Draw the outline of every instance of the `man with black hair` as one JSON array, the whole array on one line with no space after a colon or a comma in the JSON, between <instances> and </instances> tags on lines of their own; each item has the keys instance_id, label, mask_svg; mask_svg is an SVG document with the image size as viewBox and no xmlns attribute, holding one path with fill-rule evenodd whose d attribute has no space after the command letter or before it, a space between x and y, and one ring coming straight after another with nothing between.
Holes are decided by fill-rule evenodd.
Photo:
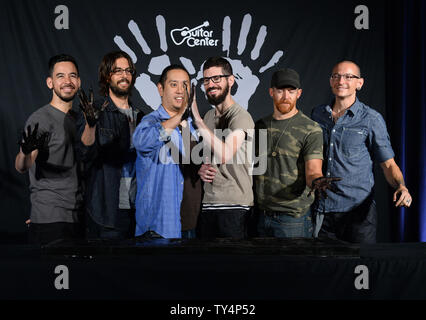
<instances>
[{"instance_id":1,"label":"man with black hair","mask_svg":"<svg viewBox=\"0 0 426 320\"><path fill-rule=\"evenodd\" d=\"M145 235L150 237L179 238L194 238L196 225L201 202L201 183L197 173L198 167L192 163L191 152L199 138L192 124L192 118L188 116L188 109L190 98L190 77L188 72L182 65L170 65L163 70L157 85L158 91L161 97L161 104L158 109L145 116L137 127L133 136L133 142L137 151L136 171L138 188L136 206L136 235Z\"/></svg>"},{"instance_id":2,"label":"man with black hair","mask_svg":"<svg viewBox=\"0 0 426 320\"><path fill-rule=\"evenodd\" d=\"M129 55L121 50L105 54L99 67L99 83L101 99L94 101L93 92L87 97L83 90L80 94L81 112L77 125L79 138L77 150L85 166L85 175L86 187L85 194L86 226L87 238L114 239L123 239L132 237L134 233L134 202L136 194L136 180L135 168L136 152L132 144L131 137L134 130L143 113L131 103L129 99L135 80L136 69Z\"/></svg>"},{"instance_id":3,"label":"man with black hair","mask_svg":"<svg viewBox=\"0 0 426 320\"><path fill-rule=\"evenodd\" d=\"M48 66L49 72L46 82L48 88L52 90L52 98L50 103L34 112L27 120L20 145L20 150L16 157L15 166L16 170L21 173L29 172L31 200L31 211L29 227L29 242L35 244L45 244L55 240L80 237L80 233L78 219L81 202L77 164L73 146L76 139L75 117L72 111L72 103L81 83L77 63L72 56L61 54L50 58Z\"/></svg>"},{"instance_id":4,"label":"man with black hair","mask_svg":"<svg viewBox=\"0 0 426 320\"><path fill-rule=\"evenodd\" d=\"M231 89L235 82L232 67L229 61L221 57L211 57L206 60L203 66L203 76L201 80L204 86L207 99L215 108L207 112L203 120L198 111L195 100L192 109L195 123L206 147L212 151L204 155L208 160L201 167L199 173L204 183L203 205L199 223L199 230L201 238L209 238L228 237L238 239L246 238L248 234L248 221L253 204L252 177L251 172L252 164L247 151L249 150L248 144L252 142L254 131L254 123L250 114L231 98Z\"/></svg>"}]
</instances>

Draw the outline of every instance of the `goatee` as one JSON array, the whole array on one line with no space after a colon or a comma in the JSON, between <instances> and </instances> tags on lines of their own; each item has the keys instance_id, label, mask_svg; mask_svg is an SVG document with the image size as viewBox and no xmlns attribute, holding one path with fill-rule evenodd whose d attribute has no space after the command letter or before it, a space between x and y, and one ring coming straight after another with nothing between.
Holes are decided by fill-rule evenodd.
<instances>
[{"instance_id":1,"label":"goatee","mask_svg":"<svg viewBox=\"0 0 426 320\"><path fill-rule=\"evenodd\" d=\"M58 97L63 101L65 102L69 102L73 100L75 96L76 93L75 93L71 96L63 96L60 91L57 91L54 87L53 89Z\"/></svg>"}]
</instances>

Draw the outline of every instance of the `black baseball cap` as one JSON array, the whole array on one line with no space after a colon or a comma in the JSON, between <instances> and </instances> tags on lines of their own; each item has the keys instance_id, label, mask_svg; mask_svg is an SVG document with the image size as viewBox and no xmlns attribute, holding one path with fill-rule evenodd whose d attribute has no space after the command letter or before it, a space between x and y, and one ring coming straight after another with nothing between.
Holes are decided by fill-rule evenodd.
<instances>
[{"instance_id":1,"label":"black baseball cap","mask_svg":"<svg viewBox=\"0 0 426 320\"><path fill-rule=\"evenodd\" d=\"M272 75L271 84L271 88L278 88L293 87L298 89L301 88L299 75L295 70L288 68L284 68L277 71Z\"/></svg>"}]
</instances>

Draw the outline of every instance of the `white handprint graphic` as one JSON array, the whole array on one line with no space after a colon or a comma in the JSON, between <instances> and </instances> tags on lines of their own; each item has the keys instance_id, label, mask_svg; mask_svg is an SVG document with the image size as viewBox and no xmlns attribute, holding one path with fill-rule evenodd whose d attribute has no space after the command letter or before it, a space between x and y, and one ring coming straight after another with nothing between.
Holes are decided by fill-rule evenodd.
<instances>
[{"instance_id":1,"label":"white handprint graphic","mask_svg":"<svg viewBox=\"0 0 426 320\"><path fill-rule=\"evenodd\" d=\"M164 68L170 65L170 59L167 53L168 48L166 36L166 23L164 17L159 14L156 18L156 25L160 41L160 47L164 54L159 56L153 57L151 59L148 66L148 72L153 75L160 76ZM142 73L136 78L135 87L147 105L156 110L161 103L161 98L158 94L156 82L152 80L150 75L146 73ZM142 34L138 25L131 19L127 26L141 47L144 54L149 55L151 54L151 49ZM129 54L135 64L137 61L137 57L133 50L127 45L121 36L116 35L113 40L121 50ZM192 62L189 58L181 57L179 59L184 67L186 68L191 75L196 72Z\"/></svg>"},{"instance_id":2,"label":"white handprint graphic","mask_svg":"<svg viewBox=\"0 0 426 320\"><path fill-rule=\"evenodd\" d=\"M237 44L236 45L237 53L237 57L230 57L231 39L231 19L228 15L223 19L222 40L222 50L232 65L237 85L237 90L234 96L235 100L247 110L251 98L254 94L260 82L259 75L267 70L277 64L284 54L282 50L276 51L267 64L261 67L258 71L254 72L252 68L248 66L250 60L243 63L242 56L246 49L247 45L247 40L250 30L252 22L252 18L250 14L246 14L243 18ZM135 81L135 87L147 105L156 110L162 101L158 94L155 81L150 78L154 75L159 76L164 68L170 65L170 58L167 53L168 49L166 30L166 22L163 16L159 15L156 18L156 26L160 42L160 48L164 54L158 56L150 57L152 51L142 34L141 30L134 20L130 20L128 27L134 37L141 48L144 54L148 56L149 62L147 69L147 73L141 72ZM259 28L254 46L250 54L251 61L256 61L259 57L267 35L267 27L263 25ZM114 41L120 49L128 53L136 65L138 58L132 49L127 45L121 36L115 35ZM180 62L188 71L192 75L197 74L192 60L184 57L179 57ZM209 26L207 19L203 24L190 29L184 28L172 30L172 32L178 30L185 29L185 35L188 35L190 31L204 27ZM199 79L202 77L202 64L196 78ZM185 41L176 42L172 34L172 41L177 45L181 45ZM214 42L213 47L217 45L218 40L209 40ZM199 60L201 56L194 56L194 59ZM198 81L194 78L191 82L195 83ZM187 46L195 47L190 42ZM204 88L202 85L201 89L204 93Z\"/></svg>"},{"instance_id":3,"label":"white handprint graphic","mask_svg":"<svg viewBox=\"0 0 426 320\"><path fill-rule=\"evenodd\" d=\"M223 21L222 44L222 50L226 52L226 56L231 64L233 69L235 78L238 85L237 91L233 97L240 105L247 109L248 107L249 101L255 92L260 82L259 78L248 66L244 66L243 62L239 59L233 59L229 58L231 41L231 20L229 16L226 16ZM250 30L252 19L250 14L246 14L243 19L237 46L237 54L242 55L246 48L248 35ZM256 60L260 55L260 51L265 41L267 33L267 27L263 25L260 28L257 35L256 42L250 54L251 60ZM266 65L260 68L258 72L262 73L277 64L283 55L284 51L278 50L272 57ZM196 78L200 79L202 76L202 66ZM203 86L202 89L204 91Z\"/></svg>"}]
</instances>

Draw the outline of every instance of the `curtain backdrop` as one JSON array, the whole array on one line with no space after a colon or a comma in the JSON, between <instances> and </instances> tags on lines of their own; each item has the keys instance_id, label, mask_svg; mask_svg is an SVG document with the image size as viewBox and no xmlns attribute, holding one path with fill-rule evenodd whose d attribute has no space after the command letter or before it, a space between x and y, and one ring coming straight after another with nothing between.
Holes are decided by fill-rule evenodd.
<instances>
[{"instance_id":1,"label":"curtain backdrop","mask_svg":"<svg viewBox=\"0 0 426 320\"><path fill-rule=\"evenodd\" d=\"M387 34L386 57L386 93L388 121L394 149L396 153L396 159L404 175L406 183L413 197L413 203L410 209L392 209L390 213L392 222L392 241L426 241L426 104L425 100L426 92L425 76L426 72L425 63L426 55L425 50L426 34L425 23L426 16L425 1L388 1L387 6L386 23Z\"/></svg>"},{"instance_id":2,"label":"curtain backdrop","mask_svg":"<svg viewBox=\"0 0 426 320\"><path fill-rule=\"evenodd\" d=\"M79 64L83 88L97 87L97 68L104 54L110 51L121 49L129 53L136 64L138 79L131 99L147 113L158 108L159 98L155 85L163 68L170 63L184 63L197 85L197 96L202 113L210 109L199 82L203 60L210 56L221 55L229 58L233 66L237 84L232 92L234 98L250 112L255 120L270 114L273 108L268 89L272 73L280 67L296 68L301 77L303 93L297 107L309 116L313 106L329 102L332 97L329 87L330 70L336 62L345 59L353 60L359 64L366 82L358 98L385 116L398 163L404 172L408 187L413 194L414 202L411 209L399 212L392 208L392 193L385 181L380 169L376 168L376 199L379 212L378 241L417 241L426 239L425 168L425 131L424 1L337 1L329 0L269 1L228 1L220 0L206 3L192 0L181 2L176 1L96 0L91 1L17 0L0 4L0 57L2 64L0 83L0 136L1 142L0 163L0 192L1 198L0 233L4 238L13 233L24 233L30 208L27 176L18 174L14 168L18 137L28 116L37 109L50 101L51 93L46 86L47 62L51 56L63 52L75 56Z\"/></svg>"}]
</instances>

